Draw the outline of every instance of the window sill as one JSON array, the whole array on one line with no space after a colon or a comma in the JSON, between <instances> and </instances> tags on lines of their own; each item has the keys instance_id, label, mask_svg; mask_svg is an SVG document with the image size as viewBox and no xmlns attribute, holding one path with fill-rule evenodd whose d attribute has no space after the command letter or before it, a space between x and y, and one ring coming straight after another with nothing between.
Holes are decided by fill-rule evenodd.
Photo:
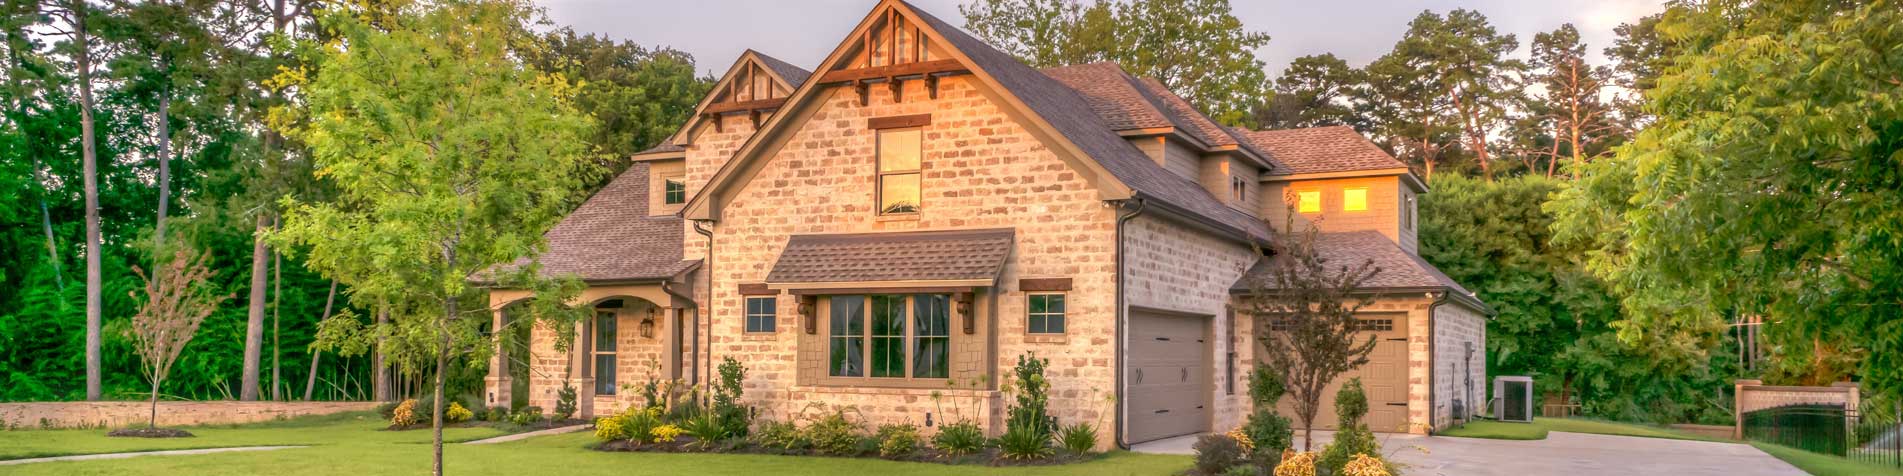
<instances>
[{"instance_id":1,"label":"window sill","mask_svg":"<svg viewBox=\"0 0 1903 476\"><path fill-rule=\"evenodd\" d=\"M971 397L988 398L998 396L1000 392L993 390L984 390L965 388L951 388L948 384L941 382L937 386L927 387L904 387L857 385L839 385L824 383L812 385L797 386L792 389L800 393L839 394L919 396L929 396L935 393L948 397Z\"/></svg>"},{"instance_id":2,"label":"window sill","mask_svg":"<svg viewBox=\"0 0 1903 476\"><path fill-rule=\"evenodd\" d=\"M920 220L920 215L917 213L910 213L906 214L891 214L877 215L876 220L874 221L883 222L915 222Z\"/></svg>"},{"instance_id":3,"label":"window sill","mask_svg":"<svg viewBox=\"0 0 1903 476\"><path fill-rule=\"evenodd\" d=\"M1023 343L1030 343L1064 344L1069 342L1069 338L1067 334L1029 334L1023 337Z\"/></svg>"},{"instance_id":4,"label":"window sill","mask_svg":"<svg viewBox=\"0 0 1903 476\"><path fill-rule=\"evenodd\" d=\"M777 339L777 332L745 332L742 336L742 341L771 341Z\"/></svg>"}]
</instances>

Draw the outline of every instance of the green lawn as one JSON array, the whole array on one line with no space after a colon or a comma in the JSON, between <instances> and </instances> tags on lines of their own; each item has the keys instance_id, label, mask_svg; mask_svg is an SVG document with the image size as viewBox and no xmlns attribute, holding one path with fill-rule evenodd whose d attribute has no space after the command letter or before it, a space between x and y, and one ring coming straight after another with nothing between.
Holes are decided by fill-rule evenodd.
<instances>
[{"instance_id":1,"label":"green lawn","mask_svg":"<svg viewBox=\"0 0 1903 476\"><path fill-rule=\"evenodd\" d=\"M346 441L364 444L385 444L430 443L431 436L429 431L378 431L388 424L373 413L356 412L253 424L184 427L197 436L190 438L118 438L105 436L107 430L97 429L0 431L0 460L88 454L248 446L315 445ZM467 441L501 435L504 431L492 428L452 428L445 431L446 440Z\"/></svg>"},{"instance_id":2,"label":"green lawn","mask_svg":"<svg viewBox=\"0 0 1903 476\"><path fill-rule=\"evenodd\" d=\"M1903 470L1867 464L1843 458L1816 453L1778 445L1753 442L1752 446L1800 468L1815 476L1903 476Z\"/></svg>"},{"instance_id":3,"label":"green lawn","mask_svg":"<svg viewBox=\"0 0 1903 476\"><path fill-rule=\"evenodd\" d=\"M67 454L203 447L302 444L311 448L182 456L155 456L124 459L0 466L0 473L27 475L118 474L271 475L337 474L370 475L427 473L431 463L428 431L389 432L376 430L383 425L372 418L335 418L326 420L290 422L253 427L193 429L207 445L163 441L142 446L103 437L103 430L0 431L0 459L11 459L65 448ZM834 474L1003 475L1162 475L1182 472L1191 465L1191 457L1118 452L1084 463L1060 466L1000 468L893 462L881 460L751 455L608 453L586 449L594 438L583 432L491 445L446 445L446 471L461 474L545 474L551 471L584 474L609 474L780 476ZM451 432L448 437L465 440L501 433L495 429L471 428Z\"/></svg>"},{"instance_id":4,"label":"green lawn","mask_svg":"<svg viewBox=\"0 0 1903 476\"><path fill-rule=\"evenodd\" d=\"M1666 428L1633 424L1579 419L1537 418L1531 423L1514 423L1483 420L1469 423L1460 428L1449 429L1438 434L1444 436L1516 440L1543 440L1550 431L1689 440L1711 440L1705 437L1679 432Z\"/></svg>"}]
</instances>

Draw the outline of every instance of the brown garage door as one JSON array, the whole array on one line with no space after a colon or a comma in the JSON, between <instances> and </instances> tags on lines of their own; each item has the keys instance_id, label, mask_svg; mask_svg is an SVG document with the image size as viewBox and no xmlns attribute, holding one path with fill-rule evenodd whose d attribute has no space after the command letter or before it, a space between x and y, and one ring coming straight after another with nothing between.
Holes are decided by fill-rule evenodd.
<instances>
[{"instance_id":1,"label":"brown garage door","mask_svg":"<svg viewBox=\"0 0 1903 476\"><path fill-rule=\"evenodd\" d=\"M1133 443L1207 431L1210 412L1208 408L1210 368L1207 360L1211 354L1206 332L1208 317L1188 317L1132 310L1130 314L1130 337L1125 378L1128 385L1128 440Z\"/></svg>"},{"instance_id":2,"label":"brown garage door","mask_svg":"<svg viewBox=\"0 0 1903 476\"><path fill-rule=\"evenodd\" d=\"M1345 373L1329 386L1324 394L1315 423L1317 429L1335 430L1339 426L1333 404L1337 389L1351 378L1359 377L1369 400L1369 413L1366 422L1370 430L1377 432L1404 432L1407 419L1407 376L1408 372L1407 329L1406 314L1372 314L1361 317L1362 325L1378 339L1375 348L1369 356L1369 363ZM1298 429L1302 426L1294 411L1293 399L1284 397L1277 410L1291 419ZM1258 332L1270 332L1265 318Z\"/></svg>"}]
</instances>

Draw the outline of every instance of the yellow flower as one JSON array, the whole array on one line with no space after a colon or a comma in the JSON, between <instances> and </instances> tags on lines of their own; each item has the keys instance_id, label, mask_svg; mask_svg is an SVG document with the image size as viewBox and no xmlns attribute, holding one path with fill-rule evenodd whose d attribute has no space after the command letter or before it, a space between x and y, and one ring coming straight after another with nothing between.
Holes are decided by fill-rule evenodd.
<instances>
[{"instance_id":1,"label":"yellow flower","mask_svg":"<svg viewBox=\"0 0 1903 476\"><path fill-rule=\"evenodd\" d=\"M1379 459L1365 454L1356 454L1353 460L1349 461L1342 469L1342 476L1392 476L1385 463Z\"/></svg>"},{"instance_id":2,"label":"yellow flower","mask_svg":"<svg viewBox=\"0 0 1903 476\"><path fill-rule=\"evenodd\" d=\"M1299 452L1286 455L1280 464L1274 469L1273 476L1315 476L1315 460L1316 454L1312 452Z\"/></svg>"},{"instance_id":3,"label":"yellow flower","mask_svg":"<svg viewBox=\"0 0 1903 476\"><path fill-rule=\"evenodd\" d=\"M676 438L683 433L682 429L672 424L667 424L656 428L652 431L654 436L653 443L663 443L675 441Z\"/></svg>"},{"instance_id":4,"label":"yellow flower","mask_svg":"<svg viewBox=\"0 0 1903 476\"><path fill-rule=\"evenodd\" d=\"M1255 445L1253 441L1247 433L1241 427L1237 427L1226 434L1237 442L1245 454L1252 452Z\"/></svg>"}]
</instances>

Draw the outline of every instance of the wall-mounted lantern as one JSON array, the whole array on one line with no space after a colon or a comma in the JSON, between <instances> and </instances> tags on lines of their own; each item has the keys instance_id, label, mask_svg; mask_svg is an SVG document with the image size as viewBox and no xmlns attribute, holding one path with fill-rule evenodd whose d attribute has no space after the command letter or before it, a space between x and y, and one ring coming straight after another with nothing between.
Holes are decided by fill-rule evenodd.
<instances>
[{"instance_id":1,"label":"wall-mounted lantern","mask_svg":"<svg viewBox=\"0 0 1903 476\"><path fill-rule=\"evenodd\" d=\"M639 325L639 332L641 337L651 339L654 335L654 330L656 319L657 309L651 306L646 310L646 315Z\"/></svg>"}]
</instances>

